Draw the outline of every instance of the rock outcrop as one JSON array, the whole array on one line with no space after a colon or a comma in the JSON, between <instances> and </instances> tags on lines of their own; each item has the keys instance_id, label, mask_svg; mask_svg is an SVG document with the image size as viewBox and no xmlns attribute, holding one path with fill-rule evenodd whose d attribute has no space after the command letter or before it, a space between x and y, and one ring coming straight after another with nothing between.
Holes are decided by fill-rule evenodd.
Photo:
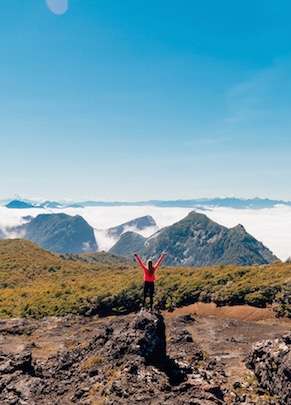
<instances>
[{"instance_id":1,"label":"rock outcrop","mask_svg":"<svg viewBox=\"0 0 291 405\"><path fill-rule=\"evenodd\" d=\"M174 334L170 332L167 346L164 318L157 313L142 312L137 315L117 319L100 324L89 339L71 348L64 348L51 357L45 356L36 356L37 347L31 344L14 353L0 353L0 403L29 405L44 404L92 404L97 403L110 405L117 404L190 404L212 405L224 403L224 391L220 388L223 378L223 373L213 365L207 365L207 360L203 370L200 363L204 358L204 354L193 340L186 328L188 322L195 322L190 318L178 322L174 329ZM64 319L57 322L65 322Z\"/></svg>"},{"instance_id":2,"label":"rock outcrop","mask_svg":"<svg viewBox=\"0 0 291 405\"><path fill-rule=\"evenodd\" d=\"M247 359L246 366L253 371L258 381L259 387L274 398L274 403L282 405L291 405L291 332L289 334L274 340L267 340L257 343L253 348Z\"/></svg>"}]
</instances>

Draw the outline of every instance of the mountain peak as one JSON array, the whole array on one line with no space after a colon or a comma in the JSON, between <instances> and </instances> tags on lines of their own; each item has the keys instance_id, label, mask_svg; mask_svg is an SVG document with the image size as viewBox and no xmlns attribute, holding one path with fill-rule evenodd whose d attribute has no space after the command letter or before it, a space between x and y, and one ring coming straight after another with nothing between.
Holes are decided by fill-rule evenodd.
<instances>
[{"instance_id":1,"label":"mountain peak","mask_svg":"<svg viewBox=\"0 0 291 405\"><path fill-rule=\"evenodd\" d=\"M15 231L24 232L24 239L27 239L38 244L43 248L58 253L74 253L97 252L97 245L93 228L86 222L84 218L78 215L74 216L71 216L64 213L58 213L56 214L41 214L34 218L29 222L15 229Z\"/></svg>"},{"instance_id":2,"label":"mountain peak","mask_svg":"<svg viewBox=\"0 0 291 405\"><path fill-rule=\"evenodd\" d=\"M144 256L151 257L158 257L161 251L167 251L166 263L170 265L199 266L203 266L223 264L237 264L241 265L262 264L271 263L277 259L263 244L247 233L244 227L240 224L233 228L229 229L213 221L204 214L192 211L183 219L168 227L161 230L146 241L141 252Z\"/></svg>"},{"instance_id":3,"label":"mountain peak","mask_svg":"<svg viewBox=\"0 0 291 405\"><path fill-rule=\"evenodd\" d=\"M118 238L119 237L124 233L128 231L131 231L136 232L145 230L149 228L155 228L153 229L155 230L151 232L153 233L158 228L156 223L152 216L148 215L144 215L146 216L139 217L114 227L108 229L107 231L108 235L114 238Z\"/></svg>"},{"instance_id":4,"label":"mountain peak","mask_svg":"<svg viewBox=\"0 0 291 405\"><path fill-rule=\"evenodd\" d=\"M189 213L184 219L185 220L204 220L211 221L205 214L197 212L197 211L194 210L190 212Z\"/></svg>"},{"instance_id":5,"label":"mountain peak","mask_svg":"<svg viewBox=\"0 0 291 405\"><path fill-rule=\"evenodd\" d=\"M24 201L15 199L15 200L10 201L7 205L6 203L6 208L15 209L23 209L34 208L34 205L31 204Z\"/></svg>"},{"instance_id":6,"label":"mountain peak","mask_svg":"<svg viewBox=\"0 0 291 405\"><path fill-rule=\"evenodd\" d=\"M246 230L242 224L239 224L237 225L232 228L230 228L230 230L237 231L243 233L247 233L247 231Z\"/></svg>"}]
</instances>

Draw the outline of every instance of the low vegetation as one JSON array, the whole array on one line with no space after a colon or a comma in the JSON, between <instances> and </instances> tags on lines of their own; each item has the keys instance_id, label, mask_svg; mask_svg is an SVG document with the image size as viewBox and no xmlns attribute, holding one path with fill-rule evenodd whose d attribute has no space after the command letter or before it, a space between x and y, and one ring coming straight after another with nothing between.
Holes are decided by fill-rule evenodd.
<instances>
[{"instance_id":1,"label":"low vegetation","mask_svg":"<svg viewBox=\"0 0 291 405\"><path fill-rule=\"evenodd\" d=\"M119 263L107 261L99 263L65 259L45 251L30 242L21 240L0 240L0 317L41 317L54 315L61 316L69 313L80 314L119 314L137 310L141 304L142 290L142 275L140 270L135 266L122 261ZM287 316L291 318L291 264L275 263L271 265L251 266L222 266L202 268L161 268L158 275L156 301L160 308L169 310L198 301L211 302L221 305L247 304L262 307L272 303L278 316Z\"/></svg>"}]
</instances>

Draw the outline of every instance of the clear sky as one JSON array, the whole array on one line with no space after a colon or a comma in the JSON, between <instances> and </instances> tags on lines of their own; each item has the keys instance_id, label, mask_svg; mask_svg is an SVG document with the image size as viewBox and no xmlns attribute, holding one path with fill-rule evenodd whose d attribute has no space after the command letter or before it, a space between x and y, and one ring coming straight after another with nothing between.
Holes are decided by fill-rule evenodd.
<instances>
[{"instance_id":1,"label":"clear sky","mask_svg":"<svg viewBox=\"0 0 291 405\"><path fill-rule=\"evenodd\" d=\"M15 195L38 198L128 200L182 198L213 196L258 196L291 199L291 4L289 0L81 0L1 0L0 9L0 198Z\"/></svg>"}]
</instances>

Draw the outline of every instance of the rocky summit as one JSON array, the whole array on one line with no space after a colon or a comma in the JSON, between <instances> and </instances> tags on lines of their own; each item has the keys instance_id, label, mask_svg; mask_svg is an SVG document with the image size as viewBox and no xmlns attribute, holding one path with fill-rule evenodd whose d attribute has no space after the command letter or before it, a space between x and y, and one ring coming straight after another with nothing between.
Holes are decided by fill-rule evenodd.
<instances>
[{"instance_id":1,"label":"rocky summit","mask_svg":"<svg viewBox=\"0 0 291 405\"><path fill-rule=\"evenodd\" d=\"M81 342L75 347L63 348L50 358L48 351L37 355L37 343L18 347L16 352L0 353L0 404L76 404L138 404L142 403L153 404L223 404L224 393L219 386L219 379L224 378L221 370L216 371L213 365L203 370L198 366L205 355L193 341L183 322L176 330L167 347L165 325L163 317L156 313L142 312L132 317L116 319L96 327L87 340ZM29 327L26 321L10 322L0 331L5 334L30 334L38 327L37 322ZM62 325L64 329L71 320L63 318ZM80 328L86 328L86 325L79 324Z\"/></svg>"},{"instance_id":2,"label":"rocky summit","mask_svg":"<svg viewBox=\"0 0 291 405\"><path fill-rule=\"evenodd\" d=\"M231 404L290 405L290 335L255 343L249 351L246 363L250 370L244 364L244 353L252 340L263 333L270 336L283 328L275 322L272 326L241 321L227 320L185 314L172 317L168 314L165 318L159 313L143 311L136 314L108 318L69 316L61 318L52 317L41 320L31 319L0 320L0 404L38 405L101 404L107 405L124 404L182 405L186 404L199 405Z\"/></svg>"}]
</instances>

